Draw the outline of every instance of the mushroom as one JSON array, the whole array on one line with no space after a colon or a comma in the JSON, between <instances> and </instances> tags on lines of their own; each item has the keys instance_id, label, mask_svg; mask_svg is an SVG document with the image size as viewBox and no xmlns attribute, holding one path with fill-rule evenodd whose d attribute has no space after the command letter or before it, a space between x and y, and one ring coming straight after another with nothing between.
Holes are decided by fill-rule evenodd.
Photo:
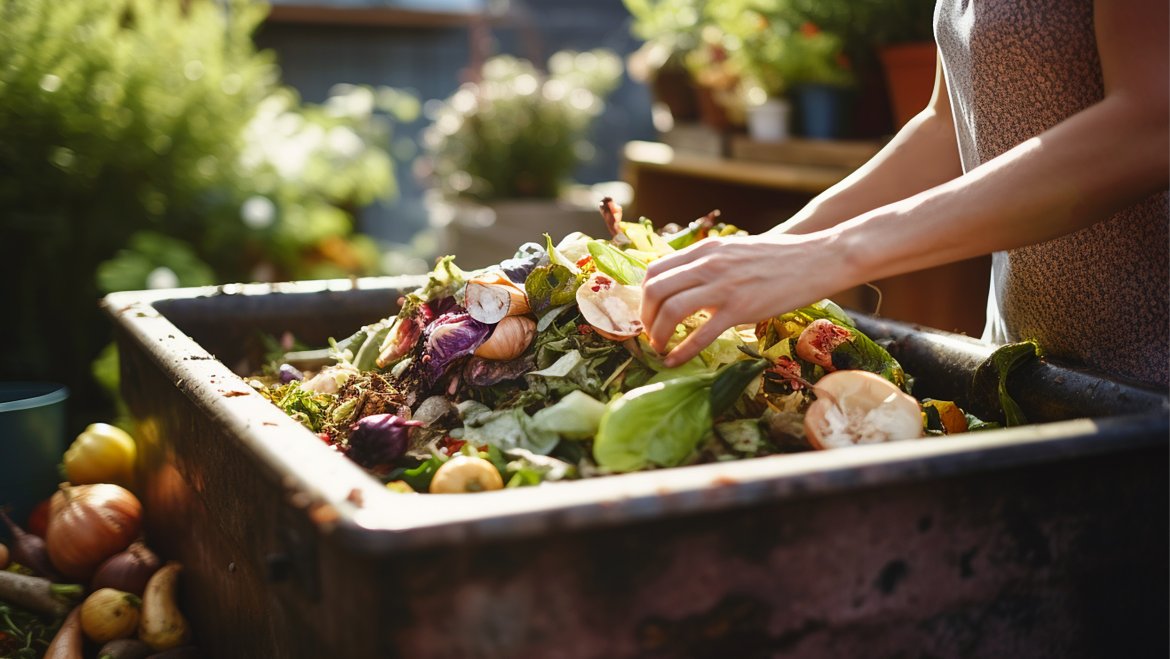
<instances>
[{"instance_id":1,"label":"mushroom","mask_svg":"<svg viewBox=\"0 0 1170 659\"><path fill-rule=\"evenodd\" d=\"M502 273L490 273L468 281L465 290L467 312L474 319L485 324L495 324L507 317L528 313L530 309L525 292Z\"/></svg>"},{"instance_id":2,"label":"mushroom","mask_svg":"<svg viewBox=\"0 0 1170 659\"><path fill-rule=\"evenodd\" d=\"M639 335L644 329L640 319L641 291L640 286L619 284L603 273L595 272L576 290L576 299L581 316L601 335L611 340L622 341Z\"/></svg>"},{"instance_id":3,"label":"mushroom","mask_svg":"<svg viewBox=\"0 0 1170 659\"><path fill-rule=\"evenodd\" d=\"M839 370L824 376L813 386L818 399L808 407L804 422L805 431L811 445L817 449L837 448L861 444L881 443L893 440L919 438L923 436L922 416L918 402L889 381L876 374L859 370Z\"/></svg>"}]
</instances>

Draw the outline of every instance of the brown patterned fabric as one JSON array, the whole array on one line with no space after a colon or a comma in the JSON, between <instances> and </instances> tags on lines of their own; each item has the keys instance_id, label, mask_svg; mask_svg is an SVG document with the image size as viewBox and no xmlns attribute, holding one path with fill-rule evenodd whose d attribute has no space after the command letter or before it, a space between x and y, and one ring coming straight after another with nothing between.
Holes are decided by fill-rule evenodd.
<instances>
[{"instance_id":1,"label":"brown patterned fabric","mask_svg":"<svg viewBox=\"0 0 1170 659\"><path fill-rule=\"evenodd\" d=\"M1170 201L1165 190L1103 222L1054 241L994 254L986 339L1001 342L1035 338L1050 356L1165 388L1170 382ZM934 25L946 73L964 170L969 171L1102 99L1103 85L1094 32L1092 0L938 0Z\"/></svg>"}]
</instances>

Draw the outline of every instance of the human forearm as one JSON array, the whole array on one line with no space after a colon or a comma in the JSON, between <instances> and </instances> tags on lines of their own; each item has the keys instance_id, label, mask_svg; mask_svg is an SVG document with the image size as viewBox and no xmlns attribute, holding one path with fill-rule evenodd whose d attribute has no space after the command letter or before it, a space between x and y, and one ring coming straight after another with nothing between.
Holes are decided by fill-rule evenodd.
<instances>
[{"instance_id":1,"label":"human forearm","mask_svg":"<svg viewBox=\"0 0 1170 659\"><path fill-rule=\"evenodd\" d=\"M961 177L907 199L859 216L836 228L850 280L866 281L992 252L1041 242L1082 229L1167 186L1170 164L1165 148L1169 136L1164 104L1119 93L1082 112L1037 137L1023 143Z\"/></svg>"}]
</instances>

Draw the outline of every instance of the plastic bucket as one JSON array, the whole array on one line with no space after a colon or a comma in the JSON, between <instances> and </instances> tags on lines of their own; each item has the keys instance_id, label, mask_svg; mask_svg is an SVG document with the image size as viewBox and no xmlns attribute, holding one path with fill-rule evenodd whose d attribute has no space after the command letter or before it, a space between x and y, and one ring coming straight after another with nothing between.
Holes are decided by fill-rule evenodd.
<instances>
[{"instance_id":1,"label":"plastic bucket","mask_svg":"<svg viewBox=\"0 0 1170 659\"><path fill-rule=\"evenodd\" d=\"M51 494L61 479L57 468L65 448L65 404L68 397L68 388L58 384L33 382L0 382L0 505L7 505L13 519L23 523L34 505Z\"/></svg>"}]
</instances>

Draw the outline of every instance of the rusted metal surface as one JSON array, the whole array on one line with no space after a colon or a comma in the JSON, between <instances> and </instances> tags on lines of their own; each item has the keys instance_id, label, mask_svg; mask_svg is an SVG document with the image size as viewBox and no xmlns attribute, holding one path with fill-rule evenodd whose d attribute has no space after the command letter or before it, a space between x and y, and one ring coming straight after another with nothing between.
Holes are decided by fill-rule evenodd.
<instances>
[{"instance_id":1,"label":"rusted metal surface","mask_svg":"<svg viewBox=\"0 0 1170 659\"><path fill-rule=\"evenodd\" d=\"M185 562L184 602L210 657L367 657L1164 656L1166 650L1168 521L1166 396L1043 362L1022 372L1017 395L1037 425L950 438L748 460L465 496L393 495L254 393L237 374L254 367L261 348L257 333L293 332L304 341L318 344L384 316L417 280L399 279L111 295L104 303L118 330L125 397L141 426L148 534L164 553ZM962 399L972 370L989 348L968 339L862 318L867 333L892 340L891 349L917 379L916 394Z\"/></svg>"}]
</instances>

